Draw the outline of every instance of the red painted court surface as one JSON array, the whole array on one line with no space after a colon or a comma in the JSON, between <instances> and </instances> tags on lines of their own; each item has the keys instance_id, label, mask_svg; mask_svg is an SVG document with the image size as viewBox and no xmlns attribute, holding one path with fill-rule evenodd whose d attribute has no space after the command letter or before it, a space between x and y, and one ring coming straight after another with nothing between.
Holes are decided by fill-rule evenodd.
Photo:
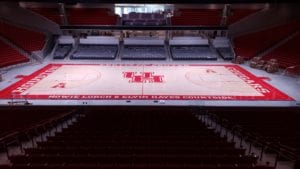
<instances>
[{"instance_id":1,"label":"red painted court surface","mask_svg":"<svg viewBox=\"0 0 300 169\"><path fill-rule=\"evenodd\" d=\"M67 99L120 100L136 100L230 100L267 100L265 101L280 100L287 101L293 99L265 82L263 79L255 76L237 65L179 65L167 64L163 65L145 64L104 64L96 65L50 64L28 76L23 76L21 80L0 92L0 98L5 99L25 99L48 99L52 100L61 99Z\"/></svg>"}]
</instances>

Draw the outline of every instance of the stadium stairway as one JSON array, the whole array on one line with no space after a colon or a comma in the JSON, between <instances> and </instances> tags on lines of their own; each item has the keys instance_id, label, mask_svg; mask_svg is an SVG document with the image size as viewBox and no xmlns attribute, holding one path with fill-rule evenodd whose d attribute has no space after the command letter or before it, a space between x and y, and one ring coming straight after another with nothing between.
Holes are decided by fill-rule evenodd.
<instances>
[{"instance_id":1,"label":"stadium stairway","mask_svg":"<svg viewBox=\"0 0 300 169\"><path fill-rule=\"evenodd\" d=\"M263 166L256 166L257 161L257 157L252 155L245 155L245 149L241 148L235 148L233 142L227 142L227 139L221 137L211 129L207 128L188 108L139 108L122 108L114 107L109 109L101 108L89 108L74 125L64 129L60 132L56 132L55 136L49 136L46 141L37 142L37 147L33 148L26 148L24 154L10 156L11 165L1 166L0 167L5 169L14 168L24 169L41 168L59 168L64 169L69 168L92 169L97 168L106 169L110 168L143 169L148 169L152 168L159 169L200 169L264 169L268 169L273 167Z\"/></svg>"},{"instance_id":2,"label":"stadium stairway","mask_svg":"<svg viewBox=\"0 0 300 169\"><path fill-rule=\"evenodd\" d=\"M8 166L9 162L9 157L16 154L20 154L24 153L24 149L29 148L35 147L38 141L45 141L47 137L55 134L55 132L59 132L64 128L66 128L76 122L76 120L80 115L77 109L74 109L66 107L62 107L58 108L54 107L26 107L26 109L22 106L17 106L15 107L4 107L0 108L2 118L0 120L0 169Z\"/></svg>"},{"instance_id":3,"label":"stadium stairway","mask_svg":"<svg viewBox=\"0 0 300 169\"><path fill-rule=\"evenodd\" d=\"M259 156L258 164L273 166L277 169L294 169L294 163L297 158L297 154L299 147L299 132L297 132L297 126L300 126L295 122L298 116L297 109L288 109L280 108L278 109L262 109L258 110L254 109L238 109L226 110L218 109L210 110L207 112L198 112L198 116L200 120L210 127L220 131L220 135L225 136L236 143L236 147L244 147L249 154L255 153L260 155ZM281 115L285 112L285 116ZM273 112L270 117L270 113Z\"/></svg>"}]
</instances>

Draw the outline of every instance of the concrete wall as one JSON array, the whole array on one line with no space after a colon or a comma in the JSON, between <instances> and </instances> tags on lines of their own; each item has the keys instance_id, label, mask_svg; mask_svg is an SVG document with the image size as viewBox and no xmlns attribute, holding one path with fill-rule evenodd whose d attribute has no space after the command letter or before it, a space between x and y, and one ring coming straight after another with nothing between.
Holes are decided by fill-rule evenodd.
<instances>
[{"instance_id":1,"label":"concrete wall","mask_svg":"<svg viewBox=\"0 0 300 169\"><path fill-rule=\"evenodd\" d=\"M17 25L23 26L30 29L46 33L57 34L61 34L61 29L60 31L59 25L41 16L30 11L20 7L18 3L14 2L0 2L0 20L4 20Z\"/></svg>"},{"instance_id":2,"label":"concrete wall","mask_svg":"<svg viewBox=\"0 0 300 169\"><path fill-rule=\"evenodd\" d=\"M240 35L259 30L284 23L297 18L299 19L300 17L300 13L299 11L300 7L300 3L292 3L288 4L267 4L263 10L252 15L244 19L229 26L229 36L232 37L238 36Z\"/></svg>"}]
</instances>

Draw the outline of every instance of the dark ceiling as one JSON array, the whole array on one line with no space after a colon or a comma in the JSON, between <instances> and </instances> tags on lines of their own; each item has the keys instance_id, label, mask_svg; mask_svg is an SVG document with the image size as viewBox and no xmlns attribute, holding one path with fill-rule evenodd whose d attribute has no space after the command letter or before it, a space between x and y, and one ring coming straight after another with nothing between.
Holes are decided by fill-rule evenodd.
<instances>
[{"instance_id":1,"label":"dark ceiling","mask_svg":"<svg viewBox=\"0 0 300 169\"><path fill-rule=\"evenodd\" d=\"M22 0L22 2L49 2L65 3L69 4L84 3L139 3L146 4L150 3L161 4L175 4L179 3L186 4L191 3L195 4L220 3L224 4L241 3L291 3L296 1L294 0ZM9 2L15 1L17 2L21 2L20 0L9 0ZM1 1L8 1L6 0L0 0Z\"/></svg>"}]
</instances>

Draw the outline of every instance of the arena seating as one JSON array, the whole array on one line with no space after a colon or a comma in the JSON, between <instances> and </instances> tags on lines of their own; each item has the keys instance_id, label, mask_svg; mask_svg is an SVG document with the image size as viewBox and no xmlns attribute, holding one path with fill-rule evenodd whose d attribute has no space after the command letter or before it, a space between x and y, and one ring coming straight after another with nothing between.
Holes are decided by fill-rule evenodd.
<instances>
[{"instance_id":1,"label":"arena seating","mask_svg":"<svg viewBox=\"0 0 300 169\"><path fill-rule=\"evenodd\" d=\"M264 57L263 55L263 60L276 59L278 62L280 67L285 68L292 66L300 65L300 59L299 57L300 49L298 44L300 44L300 34L297 35L284 44L273 50L269 53L267 53Z\"/></svg>"},{"instance_id":2,"label":"arena seating","mask_svg":"<svg viewBox=\"0 0 300 169\"><path fill-rule=\"evenodd\" d=\"M53 58L56 59L64 59L70 52L71 51L73 46L71 45L73 44L58 44L53 54Z\"/></svg>"},{"instance_id":3,"label":"arena seating","mask_svg":"<svg viewBox=\"0 0 300 169\"><path fill-rule=\"evenodd\" d=\"M259 31L258 31L237 37L234 38L235 51L236 55L243 57L246 59L250 59L274 45L298 30L300 27L299 21L294 21L286 24L281 25Z\"/></svg>"},{"instance_id":4,"label":"arena seating","mask_svg":"<svg viewBox=\"0 0 300 169\"><path fill-rule=\"evenodd\" d=\"M176 60L217 60L217 57L214 55L213 54L209 46L198 46L182 45L180 46L176 45L178 46L170 46L171 54L173 59Z\"/></svg>"},{"instance_id":5,"label":"arena seating","mask_svg":"<svg viewBox=\"0 0 300 169\"><path fill-rule=\"evenodd\" d=\"M220 117L226 119L230 122L232 126L240 125L241 126L248 131L252 133L255 133L262 137L260 141L264 141L264 140L272 145L275 145L279 143L293 148L300 151L300 134L299 130L298 130L300 126L298 120L300 117L300 115L297 110L275 108L273 109L264 109L259 111L255 110L247 110L245 109L241 110L237 109L237 110L226 111L222 110L216 111L209 111L212 113L216 114Z\"/></svg>"},{"instance_id":6,"label":"arena seating","mask_svg":"<svg viewBox=\"0 0 300 169\"><path fill-rule=\"evenodd\" d=\"M46 18L58 24L62 24L61 21L61 20L58 8L27 8L30 10L40 15L41 15Z\"/></svg>"},{"instance_id":7,"label":"arena seating","mask_svg":"<svg viewBox=\"0 0 300 169\"><path fill-rule=\"evenodd\" d=\"M94 169L98 168L105 169L121 168L125 169L146 169L150 168L163 169L194 169L198 168L211 169L268 169L274 167L255 167L257 157L250 155L245 155L245 149L238 149L234 148L234 143L227 142L225 138L220 138L212 129L208 129L190 112L188 108L162 108L158 109L152 108L147 109L133 108L124 109L124 108L113 107L109 109L101 108L90 108L74 125L67 128L53 136L48 137L48 140L44 142L38 142L37 148L29 148L25 149L25 154L10 156L10 160L12 164L11 168L27 169L36 168L57 168L64 169L69 168Z\"/></svg>"},{"instance_id":8,"label":"arena seating","mask_svg":"<svg viewBox=\"0 0 300 169\"><path fill-rule=\"evenodd\" d=\"M162 25L166 25L166 19L164 15L165 14L155 13L140 13L132 12L128 14L123 14L122 17L122 24L125 25L135 25L133 26L140 25L146 26L149 25L156 25L154 26Z\"/></svg>"},{"instance_id":9,"label":"arena seating","mask_svg":"<svg viewBox=\"0 0 300 169\"><path fill-rule=\"evenodd\" d=\"M175 13L173 17L171 19L171 24L174 25L187 25L191 26L208 25L220 25L221 21L221 16L222 10L220 9L180 9L177 11L175 11Z\"/></svg>"},{"instance_id":10,"label":"arena seating","mask_svg":"<svg viewBox=\"0 0 300 169\"><path fill-rule=\"evenodd\" d=\"M17 106L15 107L1 107L0 110L0 116L1 114L0 123L0 137L4 135L20 129L23 129L37 123L60 114L65 113L70 110L70 108L64 107L29 107Z\"/></svg>"},{"instance_id":11,"label":"arena seating","mask_svg":"<svg viewBox=\"0 0 300 169\"><path fill-rule=\"evenodd\" d=\"M113 59L116 57L118 50L118 46L116 45L106 45L80 44L77 48L75 52L72 54L71 59Z\"/></svg>"},{"instance_id":12,"label":"arena seating","mask_svg":"<svg viewBox=\"0 0 300 169\"><path fill-rule=\"evenodd\" d=\"M232 48L226 47L222 47L220 48L216 48L217 51L221 57L225 60L230 60L234 59L234 55L231 49Z\"/></svg>"},{"instance_id":13,"label":"arena seating","mask_svg":"<svg viewBox=\"0 0 300 169\"><path fill-rule=\"evenodd\" d=\"M29 60L28 58L20 54L19 52L12 48L11 47L0 40L0 56L1 60L0 63L0 68L8 66L25 62L28 62Z\"/></svg>"},{"instance_id":14,"label":"arena seating","mask_svg":"<svg viewBox=\"0 0 300 169\"><path fill-rule=\"evenodd\" d=\"M211 43L212 47L216 49L217 53L225 60L230 60L234 59L234 54L231 48L231 43L229 39L225 37L222 37L218 36L213 39L211 39Z\"/></svg>"},{"instance_id":15,"label":"arena seating","mask_svg":"<svg viewBox=\"0 0 300 169\"><path fill-rule=\"evenodd\" d=\"M9 24L2 22L0 22L0 34L8 39L18 46L29 52L41 50L43 47L45 43L46 38L44 34L42 33L36 32Z\"/></svg>"},{"instance_id":16,"label":"arena seating","mask_svg":"<svg viewBox=\"0 0 300 169\"><path fill-rule=\"evenodd\" d=\"M230 15L229 13L227 24L230 25L235 23L246 17L255 13L259 11L261 9L231 9L230 11Z\"/></svg>"},{"instance_id":17,"label":"arena seating","mask_svg":"<svg viewBox=\"0 0 300 169\"><path fill-rule=\"evenodd\" d=\"M129 46L124 46L121 57L122 59L133 60L163 60L167 58L167 55L165 47L161 45L153 45L149 46L141 45L127 45Z\"/></svg>"},{"instance_id":18,"label":"arena seating","mask_svg":"<svg viewBox=\"0 0 300 169\"><path fill-rule=\"evenodd\" d=\"M72 25L116 25L118 21L118 16L112 13L109 9L105 8L67 8L66 12L67 14L68 19L68 23Z\"/></svg>"}]
</instances>

